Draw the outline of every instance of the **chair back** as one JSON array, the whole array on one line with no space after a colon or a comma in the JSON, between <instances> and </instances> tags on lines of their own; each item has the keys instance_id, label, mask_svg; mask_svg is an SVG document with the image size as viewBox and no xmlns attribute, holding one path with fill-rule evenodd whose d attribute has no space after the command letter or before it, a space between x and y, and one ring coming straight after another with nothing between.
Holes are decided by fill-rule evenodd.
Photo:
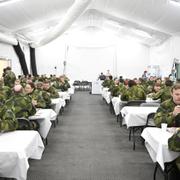
<instances>
[{"instance_id":1,"label":"chair back","mask_svg":"<svg viewBox=\"0 0 180 180\"><path fill-rule=\"evenodd\" d=\"M133 101L128 101L126 105L124 106L141 106L139 105L146 102L143 100L131 100Z\"/></svg>"},{"instance_id":2,"label":"chair back","mask_svg":"<svg viewBox=\"0 0 180 180\"><path fill-rule=\"evenodd\" d=\"M32 129L31 124L29 120L25 118L17 118L18 123L18 127L17 130L31 130Z\"/></svg>"},{"instance_id":3,"label":"chair back","mask_svg":"<svg viewBox=\"0 0 180 180\"><path fill-rule=\"evenodd\" d=\"M145 107L159 107L160 105L160 103L154 102L144 102L146 103L141 103L140 106Z\"/></svg>"},{"instance_id":4,"label":"chair back","mask_svg":"<svg viewBox=\"0 0 180 180\"><path fill-rule=\"evenodd\" d=\"M147 117L146 123L145 127L155 127L154 119L155 113L149 113Z\"/></svg>"}]
</instances>

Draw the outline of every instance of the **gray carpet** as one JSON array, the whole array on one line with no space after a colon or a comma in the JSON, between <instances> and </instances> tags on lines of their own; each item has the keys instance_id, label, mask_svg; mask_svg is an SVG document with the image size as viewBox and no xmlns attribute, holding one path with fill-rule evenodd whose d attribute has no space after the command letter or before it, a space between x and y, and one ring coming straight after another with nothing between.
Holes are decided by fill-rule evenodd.
<instances>
[{"instance_id":1,"label":"gray carpet","mask_svg":"<svg viewBox=\"0 0 180 180\"><path fill-rule=\"evenodd\" d=\"M96 95L92 95L87 92L76 92L73 96L71 102L65 109L60 122L56 128L52 128L49 134L48 139L49 143L46 147L45 151L41 160L30 160L30 167L28 173L28 180L149 180L153 179L153 174L154 166L145 148L141 143L137 143L136 151L132 151L132 143L128 141L128 132L126 128L122 127L120 128L116 121L114 115L110 114L108 105L103 101L101 96ZM160 180L163 179L162 175L160 172L156 180Z\"/></svg>"}]
</instances>

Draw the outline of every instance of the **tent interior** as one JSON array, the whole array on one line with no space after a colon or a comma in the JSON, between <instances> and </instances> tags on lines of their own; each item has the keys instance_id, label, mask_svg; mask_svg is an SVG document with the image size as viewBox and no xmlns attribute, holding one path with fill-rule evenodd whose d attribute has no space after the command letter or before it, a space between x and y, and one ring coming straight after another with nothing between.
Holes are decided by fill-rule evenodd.
<instances>
[{"instance_id":1,"label":"tent interior","mask_svg":"<svg viewBox=\"0 0 180 180\"><path fill-rule=\"evenodd\" d=\"M17 56L14 51L13 46L19 43L24 53L29 73L31 73L30 54L30 47L35 49L37 70L38 74L54 74L59 75L65 73L72 80L85 80L92 81L96 80L100 72L106 72L108 68L113 76L119 77L121 75L126 78L140 77L144 70L148 70L152 75L154 74L159 76L166 77L171 73L174 61L180 59L180 0L59 0L0 0L0 58L9 61L13 70L17 75L23 73Z\"/></svg>"}]
</instances>

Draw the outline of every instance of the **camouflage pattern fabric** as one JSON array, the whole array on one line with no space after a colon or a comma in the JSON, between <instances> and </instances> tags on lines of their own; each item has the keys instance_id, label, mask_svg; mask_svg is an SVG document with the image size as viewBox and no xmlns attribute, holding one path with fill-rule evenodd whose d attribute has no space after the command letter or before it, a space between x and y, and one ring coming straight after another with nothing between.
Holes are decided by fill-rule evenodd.
<instances>
[{"instance_id":1,"label":"camouflage pattern fabric","mask_svg":"<svg viewBox=\"0 0 180 180\"><path fill-rule=\"evenodd\" d=\"M173 151L180 152L180 129L176 132L178 133L175 133L172 137L168 139L168 146L171 151ZM179 156L176 160L176 164L179 171L180 173L180 158Z\"/></svg>"},{"instance_id":2,"label":"camouflage pattern fabric","mask_svg":"<svg viewBox=\"0 0 180 180\"><path fill-rule=\"evenodd\" d=\"M9 100L5 101L7 102L5 103L9 110L10 108L15 114L16 118L22 118L20 117L28 118L30 116L35 114L36 113L36 109L35 108L32 104L32 102L31 98L26 95L25 95L21 93L20 94L16 94L12 96Z\"/></svg>"},{"instance_id":3,"label":"camouflage pattern fabric","mask_svg":"<svg viewBox=\"0 0 180 180\"><path fill-rule=\"evenodd\" d=\"M59 96L58 92L55 88L51 86L47 91L49 94L50 92L50 97L53 98L59 98Z\"/></svg>"},{"instance_id":4,"label":"camouflage pattern fabric","mask_svg":"<svg viewBox=\"0 0 180 180\"><path fill-rule=\"evenodd\" d=\"M168 145L169 149L173 151L180 152L180 128L173 136L168 139Z\"/></svg>"},{"instance_id":5,"label":"camouflage pattern fabric","mask_svg":"<svg viewBox=\"0 0 180 180\"><path fill-rule=\"evenodd\" d=\"M37 90L35 90L30 94L28 95L32 98L31 99L36 101L38 103L34 106L37 108L46 108L46 103L42 95L42 92Z\"/></svg>"},{"instance_id":6,"label":"camouflage pattern fabric","mask_svg":"<svg viewBox=\"0 0 180 180\"><path fill-rule=\"evenodd\" d=\"M15 72L9 71L5 74L4 79L4 85L10 87L11 89L14 85L15 79L16 81L16 77L14 73Z\"/></svg>"},{"instance_id":7,"label":"camouflage pattern fabric","mask_svg":"<svg viewBox=\"0 0 180 180\"><path fill-rule=\"evenodd\" d=\"M161 99L161 102L163 102L171 98L171 92L170 94L171 90L171 87L166 87L162 89L158 92L153 95L152 96L153 101L154 100Z\"/></svg>"},{"instance_id":8,"label":"camouflage pattern fabric","mask_svg":"<svg viewBox=\"0 0 180 180\"><path fill-rule=\"evenodd\" d=\"M5 106L1 106L0 109L0 131L4 132L8 131L12 131L17 129L18 127L18 123L16 119L15 115L12 111L12 110L9 109Z\"/></svg>"},{"instance_id":9,"label":"camouflage pattern fabric","mask_svg":"<svg viewBox=\"0 0 180 180\"><path fill-rule=\"evenodd\" d=\"M167 100L162 103L161 104L156 113L154 117L154 121L156 126L159 127L161 127L161 123L167 123L168 125L168 127L172 127L175 126L175 118L176 117L172 116L172 112L173 112L175 105L176 107L175 103L174 103L172 98L168 100Z\"/></svg>"},{"instance_id":10,"label":"camouflage pattern fabric","mask_svg":"<svg viewBox=\"0 0 180 180\"><path fill-rule=\"evenodd\" d=\"M112 80L104 80L104 82L102 84L103 87L108 87L109 88L114 85L114 81Z\"/></svg>"},{"instance_id":11,"label":"camouflage pattern fabric","mask_svg":"<svg viewBox=\"0 0 180 180\"><path fill-rule=\"evenodd\" d=\"M49 94L45 91L41 89L35 89L34 92L34 94L36 94L41 97L40 100L42 101L39 101L43 103L43 106L41 104L42 109L43 107L44 105L44 108L50 108L51 106L51 99ZM45 106L44 104L45 102Z\"/></svg>"},{"instance_id":12,"label":"camouflage pattern fabric","mask_svg":"<svg viewBox=\"0 0 180 180\"><path fill-rule=\"evenodd\" d=\"M139 86L132 86L132 87L128 89L125 91L124 92L121 96L121 100L123 101L138 100L144 100L146 99L146 95L143 89Z\"/></svg>"}]
</instances>

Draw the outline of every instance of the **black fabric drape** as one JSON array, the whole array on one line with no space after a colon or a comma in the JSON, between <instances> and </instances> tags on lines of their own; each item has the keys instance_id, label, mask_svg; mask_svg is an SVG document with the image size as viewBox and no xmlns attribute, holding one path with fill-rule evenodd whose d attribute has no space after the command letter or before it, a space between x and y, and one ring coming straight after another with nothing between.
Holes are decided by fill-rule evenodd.
<instances>
[{"instance_id":1,"label":"black fabric drape","mask_svg":"<svg viewBox=\"0 0 180 180\"><path fill-rule=\"evenodd\" d=\"M21 48L19 42L18 45L13 45L13 47L19 59L20 64L24 75L28 75L28 73L29 75L27 66L24 53Z\"/></svg>"},{"instance_id":2,"label":"black fabric drape","mask_svg":"<svg viewBox=\"0 0 180 180\"><path fill-rule=\"evenodd\" d=\"M33 76L37 76L37 73L36 62L35 52L35 48L30 47L30 56L31 68Z\"/></svg>"}]
</instances>

